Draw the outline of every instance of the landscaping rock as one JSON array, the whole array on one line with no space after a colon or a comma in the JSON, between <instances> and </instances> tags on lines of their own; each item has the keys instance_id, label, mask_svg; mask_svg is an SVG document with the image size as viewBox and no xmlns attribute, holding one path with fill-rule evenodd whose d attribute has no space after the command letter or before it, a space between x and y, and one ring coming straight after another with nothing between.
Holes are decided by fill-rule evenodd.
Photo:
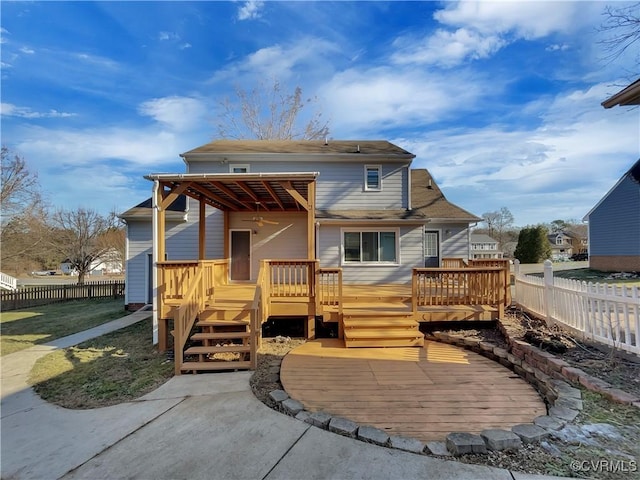
<instances>
[{"instance_id":1,"label":"landscaping rock","mask_svg":"<svg viewBox=\"0 0 640 480\"><path fill-rule=\"evenodd\" d=\"M446 442L447 449L454 455L460 455L472 453L487 453L486 445L483 439L478 435L465 432L454 432L447 435Z\"/></svg>"},{"instance_id":2,"label":"landscaping rock","mask_svg":"<svg viewBox=\"0 0 640 480\"><path fill-rule=\"evenodd\" d=\"M589 375L585 375L587 376L580 377L579 382L584 386L590 390L602 393L603 392L613 388L612 385L605 381L599 379Z\"/></svg>"},{"instance_id":3,"label":"landscaping rock","mask_svg":"<svg viewBox=\"0 0 640 480\"><path fill-rule=\"evenodd\" d=\"M267 374L264 380L267 383L275 383L279 382L280 378L278 374Z\"/></svg>"},{"instance_id":4,"label":"landscaping rock","mask_svg":"<svg viewBox=\"0 0 640 480\"><path fill-rule=\"evenodd\" d=\"M304 409L304 405L300 402L296 400L290 398L283 401L281 404L285 411L289 414L295 416Z\"/></svg>"},{"instance_id":5,"label":"landscaping rock","mask_svg":"<svg viewBox=\"0 0 640 480\"><path fill-rule=\"evenodd\" d=\"M354 438L358 429L358 425L354 422L350 420L340 417L333 417L330 421L328 427L329 431Z\"/></svg>"},{"instance_id":6,"label":"landscaping rock","mask_svg":"<svg viewBox=\"0 0 640 480\"><path fill-rule=\"evenodd\" d=\"M302 411L301 411L294 417L298 420L306 422L308 421L306 420L310 417L310 413L308 411L304 410Z\"/></svg>"},{"instance_id":7,"label":"landscaping rock","mask_svg":"<svg viewBox=\"0 0 640 480\"><path fill-rule=\"evenodd\" d=\"M570 409L579 410L583 410L583 404L582 400L574 398L568 397L559 397L554 401L554 406L559 407L564 407Z\"/></svg>"},{"instance_id":8,"label":"landscaping rock","mask_svg":"<svg viewBox=\"0 0 640 480\"><path fill-rule=\"evenodd\" d=\"M561 429L566 425L565 421L557 417L553 417L544 415L546 416L539 416L534 419L534 424L546 430L556 431Z\"/></svg>"},{"instance_id":9,"label":"landscaping rock","mask_svg":"<svg viewBox=\"0 0 640 480\"><path fill-rule=\"evenodd\" d=\"M489 449L497 451L506 450L511 450L519 448L522 446L522 441L515 433L499 429L489 429L481 431L480 435L482 437Z\"/></svg>"},{"instance_id":10,"label":"landscaping rock","mask_svg":"<svg viewBox=\"0 0 640 480\"><path fill-rule=\"evenodd\" d=\"M562 456L562 452L554 445L544 440L540 442L540 447L548 453L553 456L557 458L559 458Z\"/></svg>"},{"instance_id":11,"label":"landscaping rock","mask_svg":"<svg viewBox=\"0 0 640 480\"><path fill-rule=\"evenodd\" d=\"M390 444L392 448L394 448L414 453L423 453L425 447L423 443L418 440L417 439L399 436L390 436Z\"/></svg>"},{"instance_id":12,"label":"landscaping rock","mask_svg":"<svg viewBox=\"0 0 640 480\"><path fill-rule=\"evenodd\" d=\"M524 444L534 443L538 442L550 434L547 431L540 427L532 424L520 424L512 427L512 432L519 436Z\"/></svg>"},{"instance_id":13,"label":"landscaping rock","mask_svg":"<svg viewBox=\"0 0 640 480\"><path fill-rule=\"evenodd\" d=\"M630 394L622 390L616 388L612 388L603 392L609 399L616 403L625 404L633 404L640 401L640 397L639 399L638 396Z\"/></svg>"},{"instance_id":14,"label":"landscaping rock","mask_svg":"<svg viewBox=\"0 0 640 480\"><path fill-rule=\"evenodd\" d=\"M270 391L269 395L271 399L278 403L280 403L288 399L289 395L283 390L275 390L271 392Z\"/></svg>"},{"instance_id":15,"label":"landscaping rock","mask_svg":"<svg viewBox=\"0 0 640 480\"><path fill-rule=\"evenodd\" d=\"M581 399L582 397L580 390L571 386L566 382L557 379L551 381L550 384L551 388L555 391L558 397L568 397L572 398Z\"/></svg>"},{"instance_id":16,"label":"landscaping rock","mask_svg":"<svg viewBox=\"0 0 640 480\"><path fill-rule=\"evenodd\" d=\"M326 429L331 419L330 415L322 411L318 411L311 414L306 421L311 424L318 427Z\"/></svg>"},{"instance_id":17,"label":"landscaping rock","mask_svg":"<svg viewBox=\"0 0 640 480\"><path fill-rule=\"evenodd\" d=\"M367 426L361 426L358 430L357 434L357 438L368 443L372 443L383 446L387 445L389 441L389 435L382 430L373 427Z\"/></svg>"},{"instance_id":18,"label":"landscaping rock","mask_svg":"<svg viewBox=\"0 0 640 480\"><path fill-rule=\"evenodd\" d=\"M595 424L587 424L582 426L581 429L585 432L590 435L594 435L610 439L611 440L618 440L622 439L622 436L616 427L613 425L605 423L597 423Z\"/></svg>"},{"instance_id":19,"label":"landscaping rock","mask_svg":"<svg viewBox=\"0 0 640 480\"><path fill-rule=\"evenodd\" d=\"M446 444L443 442L439 442L434 441L426 443L426 448L430 453L434 455L445 456L452 456L452 453L448 451Z\"/></svg>"},{"instance_id":20,"label":"landscaping rock","mask_svg":"<svg viewBox=\"0 0 640 480\"><path fill-rule=\"evenodd\" d=\"M279 374L280 372L280 366L272 366L268 368L268 373L271 374Z\"/></svg>"},{"instance_id":21,"label":"landscaping rock","mask_svg":"<svg viewBox=\"0 0 640 480\"><path fill-rule=\"evenodd\" d=\"M563 420L570 422L574 420L578 416L579 412L570 408L565 407L561 406L554 406L549 409L549 415L552 416L557 417Z\"/></svg>"}]
</instances>

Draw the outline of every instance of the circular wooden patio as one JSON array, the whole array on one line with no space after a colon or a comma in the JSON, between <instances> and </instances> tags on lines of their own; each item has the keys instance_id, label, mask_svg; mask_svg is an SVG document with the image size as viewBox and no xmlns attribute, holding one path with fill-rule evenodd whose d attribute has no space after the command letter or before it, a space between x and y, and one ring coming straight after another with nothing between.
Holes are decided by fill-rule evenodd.
<instances>
[{"instance_id":1,"label":"circular wooden patio","mask_svg":"<svg viewBox=\"0 0 640 480\"><path fill-rule=\"evenodd\" d=\"M424 442L436 440L443 441L448 433L458 431L477 433L488 428L510 429L513 425L532 422L535 417L546 414L545 404L537 393L528 383L500 364L475 353L446 344L425 341L425 347L387 348L346 348L340 339L320 339L308 342L292 351L284 358L281 368L281 383L291 397L302 402L309 411L322 410L333 415L345 417L361 425L369 425L385 430L391 435L402 435L416 438Z\"/></svg>"}]
</instances>

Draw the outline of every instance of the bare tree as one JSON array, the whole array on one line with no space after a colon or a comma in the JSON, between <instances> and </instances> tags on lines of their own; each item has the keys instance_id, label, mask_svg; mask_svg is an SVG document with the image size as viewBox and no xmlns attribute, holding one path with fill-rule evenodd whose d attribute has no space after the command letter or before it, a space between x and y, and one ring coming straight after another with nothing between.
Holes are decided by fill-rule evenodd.
<instances>
[{"instance_id":1,"label":"bare tree","mask_svg":"<svg viewBox=\"0 0 640 480\"><path fill-rule=\"evenodd\" d=\"M598 30L605 35L605 38L599 42L604 48L607 53L607 59L611 61L615 60L633 45L640 40L640 2L629 5L617 6L606 6L603 15L605 19ZM636 67L640 62L640 50L636 49L636 55L635 59Z\"/></svg>"},{"instance_id":2,"label":"bare tree","mask_svg":"<svg viewBox=\"0 0 640 480\"><path fill-rule=\"evenodd\" d=\"M106 255L113 246L104 241L103 237L116 227L116 218L113 213L104 216L91 209L79 208L75 210L57 210L52 217L52 221L58 232L52 245L70 264L71 268L75 269L78 274L78 284L84 284L85 276L91 271L92 263Z\"/></svg>"},{"instance_id":3,"label":"bare tree","mask_svg":"<svg viewBox=\"0 0 640 480\"><path fill-rule=\"evenodd\" d=\"M514 216L507 207L502 207L499 211L487 212L482 215L483 221L487 227L488 235L498 241L501 249L503 249L503 245L507 239L506 236L507 231L513 226L514 220Z\"/></svg>"},{"instance_id":4,"label":"bare tree","mask_svg":"<svg viewBox=\"0 0 640 480\"><path fill-rule=\"evenodd\" d=\"M41 268L43 259L47 256L47 249L45 239L48 238L49 228L47 224L47 209L41 195L37 175L29 169L25 160L22 156L12 153L6 146L2 146L1 153L1 176L0 201L1 207L0 239L2 246L0 260L5 271L11 271L16 274L22 273L25 268Z\"/></svg>"},{"instance_id":5,"label":"bare tree","mask_svg":"<svg viewBox=\"0 0 640 480\"><path fill-rule=\"evenodd\" d=\"M279 82L275 80L272 86L262 83L250 92L238 87L235 92L237 98L233 101L227 98L220 102L222 111L218 128L218 137L223 138L235 139L284 140L309 140L325 138L329 132L328 123L323 121L321 112L311 112L309 116L303 119L303 109L317 102L317 97L303 99L301 87L296 87L293 94L283 93Z\"/></svg>"}]
</instances>

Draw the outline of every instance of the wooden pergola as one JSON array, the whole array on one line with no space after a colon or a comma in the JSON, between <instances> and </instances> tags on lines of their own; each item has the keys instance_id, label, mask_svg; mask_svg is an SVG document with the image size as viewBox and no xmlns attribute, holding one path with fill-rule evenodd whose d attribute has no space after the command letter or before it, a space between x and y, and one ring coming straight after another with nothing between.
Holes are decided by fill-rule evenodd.
<instances>
[{"instance_id":1,"label":"wooden pergola","mask_svg":"<svg viewBox=\"0 0 640 480\"><path fill-rule=\"evenodd\" d=\"M224 258L228 258L230 253L229 236L229 214L237 212L260 214L286 212L307 213L307 259L315 259L315 211L316 179L319 174L315 172L288 172L286 173L262 173L152 174L144 177L154 182L152 201L153 223L153 257L154 273L153 277L154 305L154 342L157 342L157 307L158 285L157 262L165 258L166 244L165 216L168 208L182 194L199 202L198 260L206 260L206 205L215 208L223 212L224 224Z\"/></svg>"}]
</instances>

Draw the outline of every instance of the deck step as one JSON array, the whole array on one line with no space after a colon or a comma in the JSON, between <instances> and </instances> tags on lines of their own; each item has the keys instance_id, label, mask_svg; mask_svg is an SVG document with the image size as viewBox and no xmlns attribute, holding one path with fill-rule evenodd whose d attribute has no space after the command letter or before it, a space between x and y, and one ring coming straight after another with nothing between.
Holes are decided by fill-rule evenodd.
<instances>
[{"instance_id":1,"label":"deck step","mask_svg":"<svg viewBox=\"0 0 640 480\"><path fill-rule=\"evenodd\" d=\"M382 338L414 338L423 337L423 334L417 330L413 330L407 329L403 330L376 328L378 329L370 328L365 329L353 329L345 330L344 335L351 339Z\"/></svg>"},{"instance_id":2,"label":"deck step","mask_svg":"<svg viewBox=\"0 0 640 480\"><path fill-rule=\"evenodd\" d=\"M345 336L345 346L348 348L368 348L391 347L420 347L424 346L424 338L403 338L399 339L389 338L363 339L350 339Z\"/></svg>"},{"instance_id":3,"label":"deck step","mask_svg":"<svg viewBox=\"0 0 640 480\"><path fill-rule=\"evenodd\" d=\"M190 338L197 341L209 340L224 339L239 339L250 338L251 334L252 333L244 331L246 332L234 332L218 333L200 332L193 334Z\"/></svg>"},{"instance_id":4,"label":"deck step","mask_svg":"<svg viewBox=\"0 0 640 480\"><path fill-rule=\"evenodd\" d=\"M250 352L251 348L249 345L230 345L226 346L198 346L190 347L184 351L184 355L199 355L221 353Z\"/></svg>"},{"instance_id":5,"label":"deck step","mask_svg":"<svg viewBox=\"0 0 640 480\"><path fill-rule=\"evenodd\" d=\"M249 325L249 320L200 320L195 323L196 326L201 328L206 327L213 327L220 326L218 327L226 326L245 327Z\"/></svg>"},{"instance_id":6,"label":"deck step","mask_svg":"<svg viewBox=\"0 0 640 480\"><path fill-rule=\"evenodd\" d=\"M206 362L184 362L181 366L181 372L195 371L193 372L202 371L211 371L234 370L249 370L251 367L251 362L247 361L217 362L215 361L210 361Z\"/></svg>"},{"instance_id":7,"label":"deck step","mask_svg":"<svg viewBox=\"0 0 640 480\"><path fill-rule=\"evenodd\" d=\"M344 319L344 329L359 328L407 328L409 329L418 327L418 323L411 318L357 318L352 318L345 316Z\"/></svg>"},{"instance_id":8,"label":"deck step","mask_svg":"<svg viewBox=\"0 0 640 480\"><path fill-rule=\"evenodd\" d=\"M201 312L199 316L200 320L205 321L249 321L251 313L250 310L242 308L228 308L220 307L222 308L215 307L217 308L208 308Z\"/></svg>"},{"instance_id":9,"label":"deck step","mask_svg":"<svg viewBox=\"0 0 640 480\"><path fill-rule=\"evenodd\" d=\"M401 307L392 310L388 308L384 309L370 309L366 310L362 309L349 309L347 308L343 309L343 318L360 317L366 317L379 318L383 317L387 318L406 317L412 317L413 312L408 310L406 307Z\"/></svg>"}]
</instances>

